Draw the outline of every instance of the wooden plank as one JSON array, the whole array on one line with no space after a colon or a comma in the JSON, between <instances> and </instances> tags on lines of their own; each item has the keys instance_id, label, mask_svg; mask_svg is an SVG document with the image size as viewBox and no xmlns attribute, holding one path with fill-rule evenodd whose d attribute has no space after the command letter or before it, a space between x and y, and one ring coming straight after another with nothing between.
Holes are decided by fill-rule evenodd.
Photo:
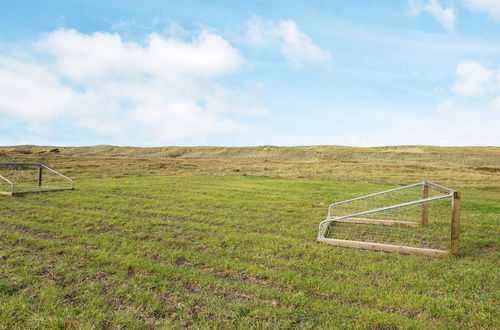
<instances>
[{"instance_id":1,"label":"wooden plank","mask_svg":"<svg viewBox=\"0 0 500 330\"><path fill-rule=\"evenodd\" d=\"M422 206L422 226L428 225L429 221L429 204L427 203L423 203ZM429 185L426 183L424 183L423 188L423 199L425 199L429 197Z\"/></svg>"},{"instance_id":2,"label":"wooden plank","mask_svg":"<svg viewBox=\"0 0 500 330\"><path fill-rule=\"evenodd\" d=\"M421 248L385 244L366 242L345 240L324 238L318 238L318 241L327 244L335 246L351 248L357 248L371 250L390 252L395 252L407 254L420 254L432 256L449 256L451 252L442 250Z\"/></svg>"},{"instance_id":3,"label":"wooden plank","mask_svg":"<svg viewBox=\"0 0 500 330\"><path fill-rule=\"evenodd\" d=\"M407 221L393 220L384 220L365 218L344 218L346 219L334 220L334 222L339 222L339 223L343 222L347 223L364 224L370 224L387 226L400 225L405 225L411 227L420 227L420 223L418 222Z\"/></svg>"},{"instance_id":4,"label":"wooden plank","mask_svg":"<svg viewBox=\"0 0 500 330\"><path fill-rule=\"evenodd\" d=\"M39 190L23 191L15 192L11 193L13 197L14 196L26 194L37 193L51 192L62 191L76 190L73 188L55 188L53 189L43 189Z\"/></svg>"},{"instance_id":5,"label":"wooden plank","mask_svg":"<svg viewBox=\"0 0 500 330\"><path fill-rule=\"evenodd\" d=\"M24 162L0 162L0 166L40 166L40 163Z\"/></svg>"},{"instance_id":6,"label":"wooden plank","mask_svg":"<svg viewBox=\"0 0 500 330\"><path fill-rule=\"evenodd\" d=\"M459 245L460 223L460 208L461 196L460 192L453 192L452 209L452 213L451 236L451 254L458 254L459 250Z\"/></svg>"}]
</instances>

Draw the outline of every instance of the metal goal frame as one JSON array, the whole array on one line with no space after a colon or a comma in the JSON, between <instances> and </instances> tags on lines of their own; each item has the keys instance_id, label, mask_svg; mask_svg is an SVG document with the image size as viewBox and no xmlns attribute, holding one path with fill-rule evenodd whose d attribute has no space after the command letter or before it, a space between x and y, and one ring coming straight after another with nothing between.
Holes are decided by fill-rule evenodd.
<instances>
[{"instance_id":1,"label":"metal goal frame","mask_svg":"<svg viewBox=\"0 0 500 330\"><path fill-rule=\"evenodd\" d=\"M0 174L0 180L10 185L10 191L0 191L0 195L5 195L14 196L22 194L47 192L58 191L74 190L74 180L73 180L42 163L34 162L0 162L0 168L5 167L21 168L24 167L33 167L38 168L38 172L37 185L38 189L24 190L18 190L14 181L9 179L5 177ZM43 187L43 170L49 171L55 174L63 179L68 182L68 186L56 187Z\"/></svg>"},{"instance_id":2,"label":"metal goal frame","mask_svg":"<svg viewBox=\"0 0 500 330\"><path fill-rule=\"evenodd\" d=\"M320 223L317 241L335 246L392 252L396 252L410 254L422 254L436 256L445 256L458 254L459 250L460 218L460 204L461 196L460 192L454 190L428 181L418 183L396 188L334 203L329 205L327 218ZM451 242L449 250L432 249L398 245L359 241L326 238L331 222L377 225L389 226L394 225L405 225L411 227L427 226L429 222L429 202L439 199L451 199ZM408 202L364 211L341 216L332 216L335 206L372 197L418 186L422 186L423 195L421 199L415 200ZM383 220L366 218L364 216L390 210L406 207L414 205L422 205L422 217L420 221ZM444 194L434 197L429 197L429 188L434 189Z\"/></svg>"}]
</instances>

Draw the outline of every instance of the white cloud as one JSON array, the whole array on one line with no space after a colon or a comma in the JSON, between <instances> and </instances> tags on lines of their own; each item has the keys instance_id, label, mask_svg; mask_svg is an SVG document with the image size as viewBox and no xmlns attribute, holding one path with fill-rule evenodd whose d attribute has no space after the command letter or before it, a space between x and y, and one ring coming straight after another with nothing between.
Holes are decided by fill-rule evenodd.
<instances>
[{"instance_id":1,"label":"white cloud","mask_svg":"<svg viewBox=\"0 0 500 330\"><path fill-rule=\"evenodd\" d=\"M0 110L25 120L48 120L63 114L64 110L71 106L73 101L79 98L80 94L68 87L63 86L60 82L58 75L53 73L47 68L31 62L25 62L4 56L0 56Z\"/></svg>"},{"instance_id":2,"label":"white cloud","mask_svg":"<svg viewBox=\"0 0 500 330\"><path fill-rule=\"evenodd\" d=\"M409 11L410 15L418 15L422 12L426 12L430 15L448 31L454 31L456 22L456 13L454 8L450 7L446 8L442 6L437 0L430 0L426 1L420 0L409 0Z\"/></svg>"},{"instance_id":3,"label":"white cloud","mask_svg":"<svg viewBox=\"0 0 500 330\"><path fill-rule=\"evenodd\" d=\"M286 57L291 63L296 65L308 62L324 62L329 60L330 56L328 52L322 49L312 41L310 37L300 30L297 24L292 20L282 20L277 22L271 21L265 21L259 18L255 18L247 22L247 39L250 44L255 46L274 47L278 47L282 55Z\"/></svg>"},{"instance_id":4,"label":"white cloud","mask_svg":"<svg viewBox=\"0 0 500 330\"><path fill-rule=\"evenodd\" d=\"M144 44L123 41L119 35L107 33L82 34L72 30L56 30L37 41L31 59L19 58L0 55L0 111L28 123L38 121L47 122L62 121L67 124L85 127L99 136L114 136L119 143L172 143L213 133L232 131L245 127L233 118L237 116L266 115L267 111L245 92L224 87L215 79L232 73L240 67L242 59L238 51L219 35L203 31L194 36L192 40L168 39L154 33L149 36Z\"/></svg>"},{"instance_id":5,"label":"white cloud","mask_svg":"<svg viewBox=\"0 0 500 330\"><path fill-rule=\"evenodd\" d=\"M437 0L431 0L424 9L428 12L442 25L449 31L453 31L455 27L455 22L456 16L454 8L443 8Z\"/></svg>"},{"instance_id":6,"label":"white cloud","mask_svg":"<svg viewBox=\"0 0 500 330\"><path fill-rule=\"evenodd\" d=\"M496 19L500 19L500 1L498 0L464 0L466 6L471 9L476 11L485 12L489 14L492 17Z\"/></svg>"},{"instance_id":7,"label":"white cloud","mask_svg":"<svg viewBox=\"0 0 500 330\"><path fill-rule=\"evenodd\" d=\"M347 143L374 145L415 144L444 145L487 145L500 146L500 69L488 69L478 61L464 61L457 66L457 79L453 85L454 92L460 97L443 100L432 109L422 112L417 116L414 111L395 111L391 112L364 108L352 109L352 116L356 118L364 118L364 122L357 119L350 125L343 125L347 128L340 127L340 132L345 138ZM357 131L350 130L352 126L357 126Z\"/></svg>"},{"instance_id":8,"label":"white cloud","mask_svg":"<svg viewBox=\"0 0 500 330\"><path fill-rule=\"evenodd\" d=\"M443 122L447 120L448 129L452 135L459 136L465 136L470 135L472 140L472 136L482 144L500 145L500 68L496 69L488 69L479 62L475 61L465 61L458 64L456 72L457 78L453 86L453 91L463 97L475 97L472 103L463 98L459 101L455 100L446 100L439 104L437 108L438 120Z\"/></svg>"},{"instance_id":9,"label":"white cloud","mask_svg":"<svg viewBox=\"0 0 500 330\"><path fill-rule=\"evenodd\" d=\"M444 124L445 122L446 132L450 133L454 136L458 136L457 132L464 134L476 133L485 128L484 125L488 123L490 119L481 111L468 108L452 99L448 99L438 104L436 115L438 121Z\"/></svg>"},{"instance_id":10,"label":"white cloud","mask_svg":"<svg viewBox=\"0 0 500 330\"><path fill-rule=\"evenodd\" d=\"M495 114L500 115L500 95L498 96L488 103L488 108L495 113Z\"/></svg>"},{"instance_id":11,"label":"white cloud","mask_svg":"<svg viewBox=\"0 0 500 330\"><path fill-rule=\"evenodd\" d=\"M457 79L452 89L457 93L463 96L477 96L475 97L483 96L495 90L499 82L500 84L500 69L497 73L495 70L489 70L480 63L476 61L464 61L459 64L456 71Z\"/></svg>"},{"instance_id":12,"label":"white cloud","mask_svg":"<svg viewBox=\"0 0 500 330\"><path fill-rule=\"evenodd\" d=\"M484 104L477 106L465 105L461 102L450 99L440 102L435 108L422 112L418 115L398 109L390 112L386 109L380 110L369 108L350 109L351 116L364 119L364 121L353 119L349 125L342 125L337 128L336 143L341 144L364 146L403 145L439 145L443 146L478 145L485 145L500 146L500 111L496 112L486 108ZM354 125L357 130L351 130Z\"/></svg>"}]
</instances>

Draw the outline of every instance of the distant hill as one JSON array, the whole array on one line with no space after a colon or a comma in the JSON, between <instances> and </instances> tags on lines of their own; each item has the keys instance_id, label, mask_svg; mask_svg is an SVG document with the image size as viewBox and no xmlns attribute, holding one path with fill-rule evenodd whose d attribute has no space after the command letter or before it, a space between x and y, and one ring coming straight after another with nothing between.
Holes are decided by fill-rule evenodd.
<instances>
[{"instance_id":1,"label":"distant hill","mask_svg":"<svg viewBox=\"0 0 500 330\"><path fill-rule=\"evenodd\" d=\"M40 146L25 145L19 146L0 147L0 161L41 161L76 179L157 175L247 175L288 178L303 178L325 180L343 180L395 184L407 184L427 180L439 182L443 184L492 188L500 186L500 147L447 147L425 146L393 146L364 148L341 146L305 146L287 147L271 146L239 147L180 147L176 146L147 148L135 147L123 147L104 145L83 147Z\"/></svg>"},{"instance_id":2,"label":"distant hill","mask_svg":"<svg viewBox=\"0 0 500 330\"><path fill-rule=\"evenodd\" d=\"M107 145L76 147L22 145L18 146L0 147L0 155L11 155L42 154L56 151L67 156L91 156L124 157L204 159L273 161L312 162L337 160L362 161L374 160L401 161L413 160L420 161L430 160L434 161L439 160L457 163L461 163L473 161L479 157L482 162L494 161L497 166L500 155L500 147L459 147L411 146L361 147L335 146L300 146L288 147L278 146L230 147L205 146L201 147L181 147L177 146L161 147L123 147Z\"/></svg>"}]
</instances>

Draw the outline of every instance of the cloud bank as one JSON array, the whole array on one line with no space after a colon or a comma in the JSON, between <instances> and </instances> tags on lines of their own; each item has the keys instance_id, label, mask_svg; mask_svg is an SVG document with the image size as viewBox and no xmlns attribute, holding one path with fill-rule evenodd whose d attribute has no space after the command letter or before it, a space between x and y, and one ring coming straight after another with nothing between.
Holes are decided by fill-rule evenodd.
<instances>
[{"instance_id":1,"label":"cloud bank","mask_svg":"<svg viewBox=\"0 0 500 330\"><path fill-rule=\"evenodd\" d=\"M73 30L57 30L36 41L30 53L16 56L0 54L0 112L24 122L39 135L55 122L69 126L85 127L90 133L102 137L108 136L116 141L152 144L178 143L188 139L215 133L233 132L243 129L244 125L237 119L243 116L259 116L267 114L267 110L242 90L226 88L215 80L233 73L239 69L243 61L239 53L228 41L213 32L201 31L189 40L167 38L155 33L149 35L143 43L124 41L118 34L104 33L83 34Z\"/></svg>"}]
</instances>

